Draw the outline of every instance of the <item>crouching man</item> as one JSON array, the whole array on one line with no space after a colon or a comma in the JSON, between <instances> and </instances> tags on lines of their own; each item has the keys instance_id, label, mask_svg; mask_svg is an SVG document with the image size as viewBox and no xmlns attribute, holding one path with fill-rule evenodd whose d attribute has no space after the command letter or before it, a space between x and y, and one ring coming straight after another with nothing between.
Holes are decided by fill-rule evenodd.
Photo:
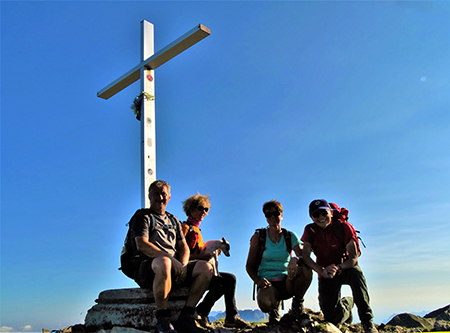
<instances>
[{"instance_id":1,"label":"crouching man","mask_svg":"<svg viewBox=\"0 0 450 333\"><path fill-rule=\"evenodd\" d=\"M374 333L378 332L372 321L373 315L369 302L369 294L365 278L361 269L358 264L358 258L359 254L355 229L347 222L338 220L338 211L334 211L326 200L320 199L310 202L309 213L313 223L307 225L302 236L303 246L303 259L306 264L319 274L319 304L326 321L339 325L345 323L351 323L353 302L356 304L361 322L365 333ZM353 298L347 297L340 299L341 286L345 284L351 287ZM311 258L312 250L317 258L315 263Z\"/></svg>"}]
</instances>

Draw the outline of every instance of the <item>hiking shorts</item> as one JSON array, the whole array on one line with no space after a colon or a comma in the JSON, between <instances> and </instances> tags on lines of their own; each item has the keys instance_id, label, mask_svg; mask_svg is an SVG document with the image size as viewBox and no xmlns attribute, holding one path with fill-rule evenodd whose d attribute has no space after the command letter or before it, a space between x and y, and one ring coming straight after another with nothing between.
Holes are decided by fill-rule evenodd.
<instances>
[{"instance_id":1,"label":"hiking shorts","mask_svg":"<svg viewBox=\"0 0 450 333\"><path fill-rule=\"evenodd\" d=\"M141 262L139 269L136 273L134 280L141 288L146 289L153 289L153 282L155 274L152 268L152 264L153 258L151 258ZM173 275L172 276L172 282L173 288L189 286L192 280L193 270L197 262L196 260L192 261L189 261L187 265L187 271L185 280L181 283L177 284Z\"/></svg>"}]
</instances>

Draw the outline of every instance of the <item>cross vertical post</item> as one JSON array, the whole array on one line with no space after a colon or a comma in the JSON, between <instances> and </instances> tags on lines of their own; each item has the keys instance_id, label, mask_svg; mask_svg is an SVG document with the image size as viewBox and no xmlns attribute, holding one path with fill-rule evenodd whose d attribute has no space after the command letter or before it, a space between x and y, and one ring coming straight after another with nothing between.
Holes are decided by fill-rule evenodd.
<instances>
[{"instance_id":1,"label":"cross vertical post","mask_svg":"<svg viewBox=\"0 0 450 333\"><path fill-rule=\"evenodd\" d=\"M148 189L150 185L156 178L156 144L155 121L155 93L154 70L201 40L210 35L210 29L201 24L195 27L173 42L154 54L154 33L153 24L145 20L141 21L141 59L140 63L98 92L97 96L104 99L108 99L133 83L140 79L140 84L142 100L139 112L141 135L140 139L141 147L141 203L142 207L150 207L150 203L148 197Z\"/></svg>"},{"instance_id":2,"label":"cross vertical post","mask_svg":"<svg viewBox=\"0 0 450 333\"><path fill-rule=\"evenodd\" d=\"M154 70L143 67L139 70L141 71L140 78L141 90L144 94L142 101L140 113L141 141L141 206L146 208L151 207L147 193L149 187L152 182L156 180L156 144L155 121L155 102L154 98L155 94L154 89L155 85L154 78ZM141 62L154 55L154 33L153 24L144 20L141 23Z\"/></svg>"}]
</instances>

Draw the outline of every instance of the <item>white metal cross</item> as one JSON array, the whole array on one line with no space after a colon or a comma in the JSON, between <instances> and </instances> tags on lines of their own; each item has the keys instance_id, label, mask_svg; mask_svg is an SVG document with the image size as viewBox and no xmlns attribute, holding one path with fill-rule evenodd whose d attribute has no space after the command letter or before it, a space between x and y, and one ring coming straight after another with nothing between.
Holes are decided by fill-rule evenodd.
<instances>
[{"instance_id":1,"label":"white metal cross","mask_svg":"<svg viewBox=\"0 0 450 333\"><path fill-rule=\"evenodd\" d=\"M149 186L156 178L156 149L155 118L154 69L155 69L190 47L206 37L210 35L210 29L200 24L161 50L154 54L154 34L153 24L144 20L141 23L141 62L130 70L97 93L97 96L104 99L108 99L133 83L140 79L141 87L141 91L146 96L143 96L140 112L141 130L141 203L143 207L149 207L149 201L147 193Z\"/></svg>"}]
</instances>

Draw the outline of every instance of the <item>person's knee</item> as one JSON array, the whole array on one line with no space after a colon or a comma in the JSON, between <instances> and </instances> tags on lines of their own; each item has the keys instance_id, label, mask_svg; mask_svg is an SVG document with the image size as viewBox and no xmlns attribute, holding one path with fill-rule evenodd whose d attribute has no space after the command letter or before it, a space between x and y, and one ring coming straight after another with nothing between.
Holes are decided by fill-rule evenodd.
<instances>
[{"instance_id":1,"label":"person's knee","mask_svg":"<svg viewBox=\"0 0 450 333\"><path fill-rule=\"evenodd\" d=\"M237 281L237 279L235 275L231 273L219 273L222 275L228 280L233 281Z\"/></svg>"},{"instance_id":2,"label":"person's knee","mask_svg":"<svg viewBox=\"0 0 450 333\"><path fill-rule=\"evenodd\" d=\"M257 302L259 307L261 311L267 313L276 308L277 304L278 304L278 300L273 289L274 288L266 288L264 289L260 289L257 296Z\"/></svg>"},{"instance_id":3,"label":"person's knee","mask_svg":"<svg viewBox=\"0 0 450 333\"><path fill-rule=\"evenodd\" d=\"M269 313L273 308L271 306L267 301L263 300L259 301L258 300L258 305L261 311L265 313Z\"/></svg>"},{"instance_id":4,"label":"person's knee","mask_svg":"<svg viewBox=\"0 0 450 333\"><path fill-rule=\"evenodd\" d=\"M258 306L262 312L266 313L270 312L273 308L273 305L268 298L262 297L259 295L258 294L257 300Z\"/></svg>"},{"instance_id":5,"label":"person's knee","mask_svg":"<svg viewBox=\"0 0 450 333\"><path fill-rule=\"evenodd\" d=\"M156 277L157 276L162 276L160 275L168 276L170 275L170 271L172 266L171 261L168 257L162 256L164 257L159 257L155 258L152 262L152 269L154 272Z\"/></svg>"},{"instance_id":6,"label":"person's knee","mask_svg":"<svg viewBox=\"0 0 450 333\"><path fill-rule=\"evenodd\" d=\"M203 261L198 261L195 265L194 270L194 274L195 276L200 275L207 277L210 280L212 278L214 270L212 266L209 262Z\"/></svg>"}]
</instances>

